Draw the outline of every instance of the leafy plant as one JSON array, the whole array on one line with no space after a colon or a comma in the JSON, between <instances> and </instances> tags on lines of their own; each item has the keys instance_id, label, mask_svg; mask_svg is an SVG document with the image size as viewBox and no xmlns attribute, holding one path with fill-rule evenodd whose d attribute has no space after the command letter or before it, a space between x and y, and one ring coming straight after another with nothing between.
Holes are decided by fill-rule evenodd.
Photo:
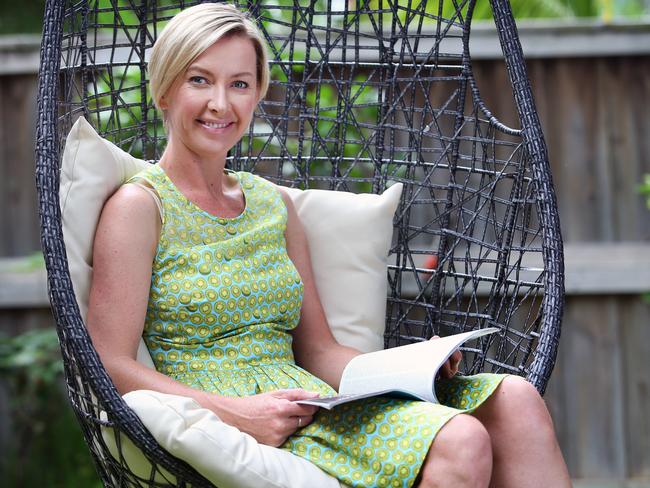
<instances>
[{"instance_id":1,"label":"leafy plant","mask_svg":"<svg viewBox=\"0 0 650 488\"><path fill-rule=\"evenodd\" d=\"M0 34L39 33L43 27L42 21L46 0L32 0L28 2L16 2L10 1L0 2Z\"/></svg>"},{"instance_id":2,"label":"leafy plant","mask_svg":"<svg viewBox=\"0 0 650 488\"><path fill-rule=\"evenodd\" d=\"M12 377L15 381L15 386L27 390L36 389L43 385L52 384L57 377L63 372L62 365L60 360L57 337L54 329L38 329L29 331L11 338L4 338L0 344L0 370L9 374L13 373L17 375Z\"/></svg>"},{"instance_id":3,"label":"leafy plant","mask_svg":"<svg viewBox=\"0 0 650 488\"><path fill-rule=\"evenodd\" d=\"M649 210L650 210L650 174L645 174L644 177L643 183L640 185L639 190L641 194L646 196L646 204Z\"/></svg>"},{"instance_id":4,"label":"leafy plant","mask_svg":"<svg viewBox=\"0 0 650 488\"><path fill-rule=\"evenodd\" d=\"M608 21L618 17L640 17L650 13L650 6L643 0L510 0L511 5L515 18L521 19L526 18L567 18L590 17L600 18ZM425 12L432 16L438 16L440 11L443 17L448 17L454 13L456 6L465 4L465 11L467 2L442 0L442 6L439 1L415 0L409 3L409 9L401 7L400 17L404 20L407 10L418 10L426 2ZM476 4L473 19L488 19L492 18L490 2L478 0ZM375 9L380 0L371 0L370 5Z\"/></svg>"},{"instance_id":5,"label":"leafy plant","mask_svg":"<svg viewBox=\"0 0 650 488\"><path fill-rule=\"evenodd\" d=\"M527 18L572 18L587 17L600 18L608 22L616 17L638 17L648 13L648 5L642 0L511 0L511 4L515 17L520 19ZM487 19L491 17L489 2L478 1L476 7L475 18Z\"/></svg>"},{"instance_id":6,"label":"leafy plant","mask_svg":"<svg viewBox=\"0 0 650 488\"><path fill-rule=\"evenodd\" d=\"M45 264L44 257L42 251L37 251L20 259L20 261L13 266L12 265L11 271L18 272L30 272L45 268Z\"/></svg>"},{"instance_id":7,"label":"leafy plant","mask_svg":"<svg viewBox=\"0 0 650 488\"><path fill-rule=\"evenodd\" d=\"M14 337L0 337L0 375L9 400L11 444L4 454L2 470L3 486L41 486L56 487L83 486L100 488L100 484L84 443L78 426L69 408L63 407L64 399L62 384L62 366L56 333L53 329L39 329L29 331Z\"/></svg>"}]
</instances>

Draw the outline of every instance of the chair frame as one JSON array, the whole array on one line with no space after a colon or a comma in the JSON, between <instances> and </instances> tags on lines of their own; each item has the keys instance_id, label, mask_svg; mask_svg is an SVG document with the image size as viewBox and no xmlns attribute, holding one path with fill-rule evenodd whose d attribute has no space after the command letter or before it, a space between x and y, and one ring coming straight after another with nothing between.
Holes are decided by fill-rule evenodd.
<instances>
[{"instance_id":1,"label":"chair frame","mask_svg":"<svg viewBox=\"0 0 650 488\"><path fill-rule=\"evenodd\" d=\"M526 72L523 54L509 2L505 0L490 0L511 84L521 129L510 128L497 119L482 100L472 70L469 41L474 0L465 0L466 15L462 21L462 51L459 80L468 90L459 94L460 117L456 114L455 136L462 133L462 124L472 117L464 115L465 92L474 106L476 125L483 124L491 130L488 137L498 134L521 139L517 148L525 153L526 175L517 181L533 182L531 193L523 195L535 214L523 224L514 217L504 231L507 249L500 249L494 267L502 270L488 280L472 267L472 259L465 263L467 273L458 272L462 258L455 258L449 214L439 218L436 224L446 230L438 235L437 254L441 258L440 269L424 269L413 258L427 253L421 249L410 249L407 233L409 214L401 211L419 198L412 188L405 189L396 221L396 238L391 252L395 259L389 268L390 295L388 304L386 346L425 339L438 332L488 326L493 320L507 334L523 337L520 342L511 338L500 345L485 343L479 348L465 351L475 360L468 368L474 373L488 367L523 375L543 394L554 365L559 340L564 298L563 252L558 213L545 143ZM164 486L165 471L173 474L177 486L213 486L186 463L170 455L162 449L117 392L93 346L80 314L71 281L64 244L58 195L61 141L76 111L61 115L60 93L65 79L61 68L64 18L73 9L65 0L47 0L39 78L38 122L36 148L36 179L39 198L42 244L47 268L50 299L64 358L66 382L71 403L93 456L99 475L106 486ZM455 300L449 297L449 284L455 281L465 288L465 298L456 298L457 303L480 303L479 283L491 282L490 304L485 310L495 310L505 305L503 295L531 293L535 297L543 293L539 303L531 308L535 317L527 330L518 331L510 322L519 305L514 304L508 318L477 319L471 313L464 316L459 311L447 312L443 305ZM131 473L122 454L116 459L109 454L101 435L101 428L111 427L125 435L140 448L152 465L148 478ZM525 251L541 255L543 270L532 284L510 275L526 269L521 260L524 250L519 249L519 262L511 265L513 241L531 219L538 227L533 233L539 244ZM311 174L308 170L285 177L280 163L279 169L266 175L280 183L305 187L323 185L335 190L351 189L337 167L329 178ZM248 151L240 146L234 149L231 164L234 169L254 169L256 162L250 143ZM360 182L371 183L373 192L381 192L389 181L410 181L400 172L389 174L378 169L379 174ZM510 347L524 358L512 364L490 358L491 350ZM416 283L415 300L403 297L403 283ZM253 14L262 15L260 2L251 1L248 6ZM414 319L411 313L417 306L423 310L424 319ZM420 138L429 127L410 125ZM458 157L461 143L453 140L451 153ZM314 16L314 1L300 13ZM454 195L448 190L446 208L451 208ZM392 133L382 128L377 138L390 137ZM86 105L80 112L92 116L93 112ZM272 105L262 105L268 115L273 111ZM448 324L448 329L436 329L438 323ZM467 240L468 249L476 238L471 235ZM404 171L415 165L409 159ZM395 3L386 0L387 9ZM118 448L122 438L116 434ZM404 63L403 51L398 63ZM152 2L141 0L144 7ZM450 163L450 173L457 169ZM368 0L358 3L369 6ZM426 271L430 278L421 278Z\"/></svg>"}]
</instances>

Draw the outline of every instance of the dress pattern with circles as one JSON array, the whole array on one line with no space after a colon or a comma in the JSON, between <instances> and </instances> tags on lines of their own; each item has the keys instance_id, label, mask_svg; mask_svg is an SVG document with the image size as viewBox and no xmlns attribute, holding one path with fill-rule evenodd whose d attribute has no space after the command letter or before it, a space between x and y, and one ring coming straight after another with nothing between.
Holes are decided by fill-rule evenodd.
<instances>
[{"instance_id":1,"label":"dress pattern with circles","mask_svg":"<svg viewBox=\"0 0 650 488\"><path fill-rule=\"evenodd\" d=\"M157 370L189 386L229 396L246 396L278 389L302 388L328 395L335 393L329 385L296 365L293 356L291 330L298 325L303 289L301 278L287 254L284 234L287 218L286 208L277 189L268 181L246 172L234 173L241 186L246 202L244 211L235 218L217 217L199 208L179 191L158 165L152 165L129 181L144 180L155 190L162 202L162 227L152 271L152 280L143 336ZM354 487L408 487L413 485L431 443L439 429L456 414L476 408L496 389L503 375L481 374L467 377L458 376L438 384L436 390L442 404L383 397L372 398L344 404L329 411L319 410L312 423L289 437L282 448L311 461L346 485Z\"/></svg>"}]
</instances>

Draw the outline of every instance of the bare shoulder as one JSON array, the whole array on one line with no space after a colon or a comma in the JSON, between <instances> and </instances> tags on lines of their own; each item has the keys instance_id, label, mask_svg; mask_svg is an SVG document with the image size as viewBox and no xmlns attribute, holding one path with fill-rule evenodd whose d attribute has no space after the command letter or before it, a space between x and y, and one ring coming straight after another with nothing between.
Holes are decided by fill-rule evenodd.
<instances>
[{"instance_id":1,"label":"bare shoulder","mask_svg":"<svg viewBox=\"0 0 650 488\"><path fill-rule=\"evenodd\" d=\"M154 200L148 192L140 186L132 184L125 184L118 189L105 203L102 212L102 219L117 219L132 223L145 224L156 221L155 217L159 215L157 207Z\"/></svg>"},{"instance_id":2,"label":"bare shoulder","mask_svg":"<svg viewBox=\"0 0 650 488\"><path fill-rule=\"evenodd\" d=\"M104 211L107 209L115 210L126 209L137 212L155 211L156 207L154 201L144 188L135 184L124 184L108 199L104 205Z\"/></svg>"},{"instance_id":3,"label":"bare shoulder","mask_svg":"<svg viewBox=\"0 0 650 488\"><path fill-rule=\"evenodd\" d=\"M161 223L158 209L154 200L148 192L137 185L128 184L122 186L108 199L103 208L96 234L96 244L109 243L120 248L122 244L131 244L142 250L156 248Z\"/></svg>"}]
</instances>

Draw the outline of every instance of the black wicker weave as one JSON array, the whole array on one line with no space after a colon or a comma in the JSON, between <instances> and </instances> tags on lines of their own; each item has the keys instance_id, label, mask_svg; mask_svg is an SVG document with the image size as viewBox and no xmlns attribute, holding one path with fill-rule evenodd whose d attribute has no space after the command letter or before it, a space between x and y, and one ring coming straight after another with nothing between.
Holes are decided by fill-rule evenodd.
<instances>
[{"instance_id":1,"label":"black wicker weave","mask_svg":"<svg viewBox=\"0 0 650 488\"><path fill-rule=\"evenodd\" d=\"M469 39L474 0L334 0L305 2L280 0L235 2L258 20L271 48L273 82L267 99L260 105L248 135L231 151L230 167L252 171L284 185L361 192L381 192L392 182L404 182L388 269L389 292L385 339L387 347L439 335L496 325L501 330L465 352L463 372L508 372L526 377L543 393L555 361L563 306L563 256L558 214L544 140L534 105L513 17L507 0L491 0L520 121L520 130L507 127L491 114L482 101L472 73ZM78 310L70 278L62 235L58 193L62 141L75 119L82 114L106 137L140 158L156 159L164 145L164 131L146 92L146 55L164 21L195 1L107 0L48 0L41 56L37 165L43 247L48 270L50 294L65 363L67 390L103 482L108 486L160 486L154 475L180 486L205 486L210 484L190 467L162 450L117 393L92 346ZM120 458L111 457L99 431L101 425L114 427L141 448L153 465L148 476L137 477ZM438 266L425 268L427 256L437 256Z\"/></svg>"}]
</instances>

